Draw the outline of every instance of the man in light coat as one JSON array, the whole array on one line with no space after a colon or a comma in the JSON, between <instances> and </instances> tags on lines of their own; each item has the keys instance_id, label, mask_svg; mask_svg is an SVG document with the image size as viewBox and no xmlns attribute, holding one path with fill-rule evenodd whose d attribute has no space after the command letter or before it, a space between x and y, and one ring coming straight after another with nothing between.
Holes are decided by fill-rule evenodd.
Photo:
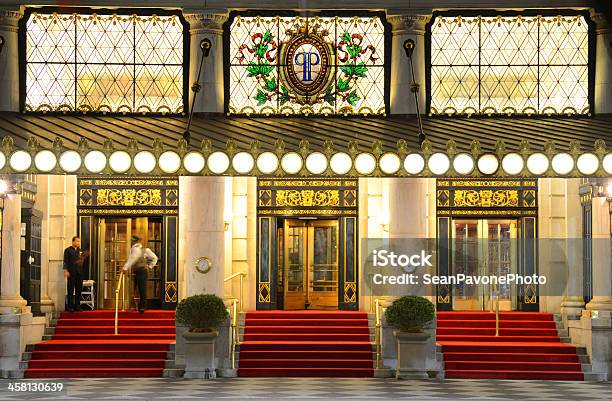
<instances>
[{"instance_id":1,"label":"man in light coat","mask_svg":"<svg viewBox=\"0 0 612 401\"><path fill-rule=\"evenodd\" d=\"M147 273L157 264L158 258L149 248L144 248L140 242L140 237L133 235L131 239L132 244L130 254L122 270L126 273L131 269L134 273L135 279L135 283L138 288L139 296L139 303L138 308L139 312L144 312L146 304L147 294L146 296L147 282Z\"/></svg>"}]
</instances>

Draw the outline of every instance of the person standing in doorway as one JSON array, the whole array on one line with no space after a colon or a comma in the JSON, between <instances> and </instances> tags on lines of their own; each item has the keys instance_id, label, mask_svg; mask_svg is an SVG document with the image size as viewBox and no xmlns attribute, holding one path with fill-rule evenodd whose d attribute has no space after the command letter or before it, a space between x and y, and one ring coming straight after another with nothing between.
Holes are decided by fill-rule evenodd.
<instances>
[{"instance_id":1,"label":"person standing in doorway","mask_svg":"<svg viewBox=\"0 0 612 401\"><path fill-rule=\"evenodd\" d=\"M80 237L74 235L71 245L64 250L63 263L64 276L67 278L67 310L70 312L80 312L81 310L80 303L84 277L84 268L83 268L85 259L88 255L88 252L83 252L80 247L81 243Z\"/></svg>"},{"instance_id":2,"label":"person standing in doorway","mask_svg":"<svg viewBox=\"0 0 612 401\"><path fill-rule=\"evenodd\" d=\"M135 279L135 285L138 289L139 295L139 303L138 308L139 312L144 312L147 298L146 294L148 271L150 270L157 264L158 258L149 248L144 248L140 242L140 238L137 236L132 236L131 239L132 244L130 254L123 268L126 273L131 269L134 273Z\"/></svg>"}]
</instances>

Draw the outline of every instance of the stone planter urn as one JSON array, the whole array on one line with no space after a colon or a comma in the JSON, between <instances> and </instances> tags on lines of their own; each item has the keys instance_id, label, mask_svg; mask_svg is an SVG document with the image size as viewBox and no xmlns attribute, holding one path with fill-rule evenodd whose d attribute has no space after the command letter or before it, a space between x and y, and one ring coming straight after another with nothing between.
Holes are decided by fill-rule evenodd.
<instances>
[{"instance_id":1,"label":"stone planter urn","mask_svg":"<svg viewBox=\"0 0 612 401\"><path fill-rule=\"evenodd\" d=\"M426 366L428 353L428 340L431 334L424 332L417 333L401 331L394 331L397 341L397 363L396 378L401 379L427 379L428 377Z\"/></svg>"},{"instance_id":2,"label":"stone planter urn","mask_svg":"<svg viewBox=\"0 0 612 401\"><path fill-rule=\"evenodd\" d=\"M216 368L214 347L214 343L218 335L218 331L202 332L197 332L187 331L182 334L185 340L185 372L184 377L189 378L212 379L216 378Z\"/></svg>"}]
</instances>

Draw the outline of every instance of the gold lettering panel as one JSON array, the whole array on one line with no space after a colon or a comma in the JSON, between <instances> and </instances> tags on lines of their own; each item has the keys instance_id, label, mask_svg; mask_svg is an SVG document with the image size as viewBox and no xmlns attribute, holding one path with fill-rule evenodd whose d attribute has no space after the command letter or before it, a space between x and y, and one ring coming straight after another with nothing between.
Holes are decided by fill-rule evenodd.
<instances>
[{"instance_id":1,"label":"gold lettering panel","mask_svg":"<svg viewBox=\"0 0 612 401\"><path fill-rule=\"evenodd\" d=\"M96 202L97 206L162 206L161 190L157 189L97 189Z\"/></svg>"},{"instance_id":2,"label":"gold lettering panel","mask_svg":"<svg viewBox=\"0 0 612 401\"><path fill-rule=\"evenodd\" d=\"M519 195L517 190L454 190L453 205L456 207L519 207Z\"/></svg>"},{"instance_id":3,"label":"gold lettering panel","mask_svg":"<svg viewBox=\"0 0 612 401\"><path fill-rule=\"evenodd\" d=\"M293 207L302 206L307 207L311 206L326 207L334 207L340 205L339 199L340 197L338 190L277 190L276 192L275 205L282 207Z\"/></svg>"}]
</instances>

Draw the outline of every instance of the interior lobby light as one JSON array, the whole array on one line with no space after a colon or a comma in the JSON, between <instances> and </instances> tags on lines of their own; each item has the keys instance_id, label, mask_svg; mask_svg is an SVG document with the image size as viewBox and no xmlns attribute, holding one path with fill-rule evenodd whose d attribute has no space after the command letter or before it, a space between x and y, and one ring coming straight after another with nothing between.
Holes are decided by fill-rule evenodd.
<instances>
[{"instance_id":1,"label":"interior lobby light","mask_svg":"<svg viewBox=\"0 0 612 401\"><path fill-rule=\"evenodd\" d=\"M302 168L303 163L302 159L298 153L294 152L290 152L282 156L281 162L281 166L284 171L289 174L295 174L299 172Z\"/></svg>"},{"instance_id":2,"label":"interior lobby light","mask_svg":"<svg viewBox=\"0 0 612 401\"><path fill-rule=\"evenodd\" d=\"M260 172L264 174L272 174L277 170L278 166L278 157L274 153L270 152L263 152L258 156L257 161L257 167Z\"/></svg>"},{"instance_id":3,"label":"interior lobby light","mask_svg":"<svg viewBox=\"0 0 612 401\"><path fill-rule=\"evenodd\" d=\"M241 174L248 174L253 170L255 162L252 155L247 152L240 152L233 156L232 165L235 171Z\"/></svg>"},{"instance_id":4,"label":"interior lobby light","mask_svg":"<svg viewBox=\"0 0 612 401\"><path fill-rule=\"evenodd\" d=\"M318 175L323 173L327 168L328 162L326 157L323 153L319 152L312 152L306 159L306 167L308 171L312 174Z\"/></svg>"},{"instance_id":5,"label":"interior lobby light","mask_svg":"<svg viewBox=\"0 0 612 401\"><path fill-rule=\"evenodd\" d=\"M458 153L453 160L453 167L456 172L462 175L466 175L471 173L474 168L474 161L471 155L467 153Z\"/></svg>"},{"instance_id":6,"label":"interior lobby light","mask_svg":"<svg viewBox=\"0 0 612 401\"><path fill-rule=\"evenodd\" d=\"M388 174L395 174L399 170L401 166L401 162L399 157L396 153L389 152L382 155L379 161L380 168L383 173Z\"/></svg>"},{"instance_id":7,"label":"interior lobby light","mask_svg":"<svg viewBox=\"0 0 612 401\"><path fill-rule=\"evenodd\" d=\"M148 151L140 151L135 155L134 160L134 166L138 172L146 174L152 172L155 168L156 164L156 160L155 156L152 152Z\"/></svg>"},{"instance_id":8,"label":"interior lobby light","mask_svg":"<svg viewBox=\"0 0 612 401\"><path fill-rule=\"evenodd\" d=\"M499 166L499 161L495 155L491 153L483 155L479 157L477 164L480 172L486 175L492 175L498 170Z\"/></svg>"},{"instance_id":9,"label":"interior lobby light","mask_svg":"<svg viewBox=\"0 0 612 401\"><path fill-rule=\"evenodd\" d=\"M205 166L205 160L203 155L198 152L193 151L186 154L183 159L183 165L186 171L193 174L196 174L202 171Z\"/></svg>"},{"instance_id":10,"label":"interior lobby light","mask_svg":"<svg viewBox=\"0 0 612 401\"><path fill-rule=\"evenodd\" d=\"M225 172L229 168L230 162L229 158L224 152L218 151L211 154L208 159L208 164L210 171L216 174L221 174Z\"/></svg>"},{"instance_id":11,"label":"interior lobby light","mask_svg":"<svg viewBox=\"0 0 612 401\"><path fill-rule=\"evenodd\" d=\"M9 163L10 167L14 170L18 172L23 172L29 169L32 163L32 159L31 155L27 152L23 150L18 150L10 156Z\"/></svg>"},{"instance_id":12,"label":"interior lobby light","mask_svg":"<svg viewBox=\"0 0 612 401\"><path fill-rule=\"evenodd\" d=\"M604 157L602 165L603 165L603 168L606 173L612 175L612 152L610 153L609 153ZM0 165L2 164L1 162Z\"/></svg>"},{"instance_id":13,"label":"interior lobby light","mask_svg":"<svg viewBox=\"0 0 612 401\"><path fill-rule=\"evenodd\" d=\"M81 166L82 162L81 157L79 153L73 150L69 150L62 153L59 158L59 162L60 166L65 172L70 173L76 172Z\"/></svg>"},{"instance_id":14,"label":"interior lobby light","mask_svg":"<svg viewBox=\"0 0 612 401\"><path fill-rule=\"evenodd\" d=\"M427 164L429 169L432 173L436 175L440 175L445 174L448 170L450 166L450 161L448 156L444 153L439 153L439 152L431 155L429 159Z\"/></svg>"},{"instance_id":15,"label":"interior lobby light","mask_svg":"<svg viewBox=\"0 0 612 401\"><path fill-rule=\"evenodd\" d=\"M534 175L539 175L543 174L548 170L549 166L549 161L547 157L542 153L534 153L528 157L527 162L527 167L530 173Z\"/></svg>"},{"instance_id":16,"label":"interior lobby light","mask_svg":"<svg viewBox=\"0 0 612 401\"><path fill-rule=\"evenodd\" d=\"M404 169L410 174L418 174L422 172L425 166L425 161L422 155L415 153L411 153L406 156L404 160Z\"/></svg>"},{"instance_id":17,"label":"interior lobby light","mask_svg":"<svg viewBox=\"0 0 612 401\"><path fill-rule=\"evenodd\" d=\"M596 172L599 167L599 160L595 154L591 153L585 153L581 155L577 158L576 165L580 173L587 175L592 175Z\"/></svg>"},{"instance_id":18,"label":"interior lobby light","mask_svg":"<svg viewBox=\"0 0 612 401\"><path fill-rule=\"evenodd\" d=\"M176 152L172 151L164 151L159 157L159 166L162 171L166 173L175 173L180 168L181 164L181 158Z\"/></svg>"},{"instance_id":19,"label":"interior lobby light","mask_svg":"<svg viewBox=\"0 0 612 401\"><path fill-rule=\"evenodd\" d=\"M525 163L523 158L520 154L516 153L509 153L503 157L502 162L502 168L507 174L512 175L517 175L523 170Z\"/></svg>"},{"instance_id":20,"label":"interior lobby light","mask_svg":"<svg viewBox=\"0 0 612 401\"><path fill-rule=\"evenodd\" d=\"M42 150L35 155L34 162L36 169L41 172L48 172L52 170L56 167L57 163L57 158L54 153L49 150Z\"/></svg>"},{"instance_id":21,"label":"interior lobby light","mask_svg":"<svg viewBox=\"0 0 612 401\"><path fill-rule=\"evenodd\" d=\"M560 153L555 155L552 159L551 164L553 169L557 174L562 175L566 175L571 172L574 167L574 161L571 155L567 153Z\"/></svg>"},{"instance_id":22,"label":"interior lobby light","mask_svg":"<svg viewBox=\"0 0 612 401\"><path fill-rule=\"evenodd\" d=\"M110 155L109 160L109 165L112 170L117 173L123 173L127 171L131 166L131 157L127 152L123 151L115 151Z\"/></svg>"},{"instance_id":23,"label":"interior lobby light","mask_svg":"<svg viewBox=\"0 0 612 401\"><path fill-rule=\"evenodd\" d=\"M349 172L352 166L352 161L349 155L343 152L340 152L333 155L330 160L330 167L334 173L339 175L343 175Z\"/></svg>"},{"instance_id":24,"label":"interior lobby light","mask_svg":"<svg viewBox=\"0 0 612 401\"><path fill-rule=\"evenodd\" d=\"M375 170L376 166L376 159L372 154L368 153L361 153L356 157L355 162L355 168L360 174L367 175L371 174Z\"/></svg>"},{"instance_id":25,"label":"interior lobby light","mask_svg":"<svg viewBox=\"0 0 612 401\"><path fill-rule=\"evenodd\" d=\"M98 150L94 150L87 153L84 159L84 163L87 170L92 173L99 173L103 171L106 165L107 160L105 154Z\"/></svg>"}]
</instances>

